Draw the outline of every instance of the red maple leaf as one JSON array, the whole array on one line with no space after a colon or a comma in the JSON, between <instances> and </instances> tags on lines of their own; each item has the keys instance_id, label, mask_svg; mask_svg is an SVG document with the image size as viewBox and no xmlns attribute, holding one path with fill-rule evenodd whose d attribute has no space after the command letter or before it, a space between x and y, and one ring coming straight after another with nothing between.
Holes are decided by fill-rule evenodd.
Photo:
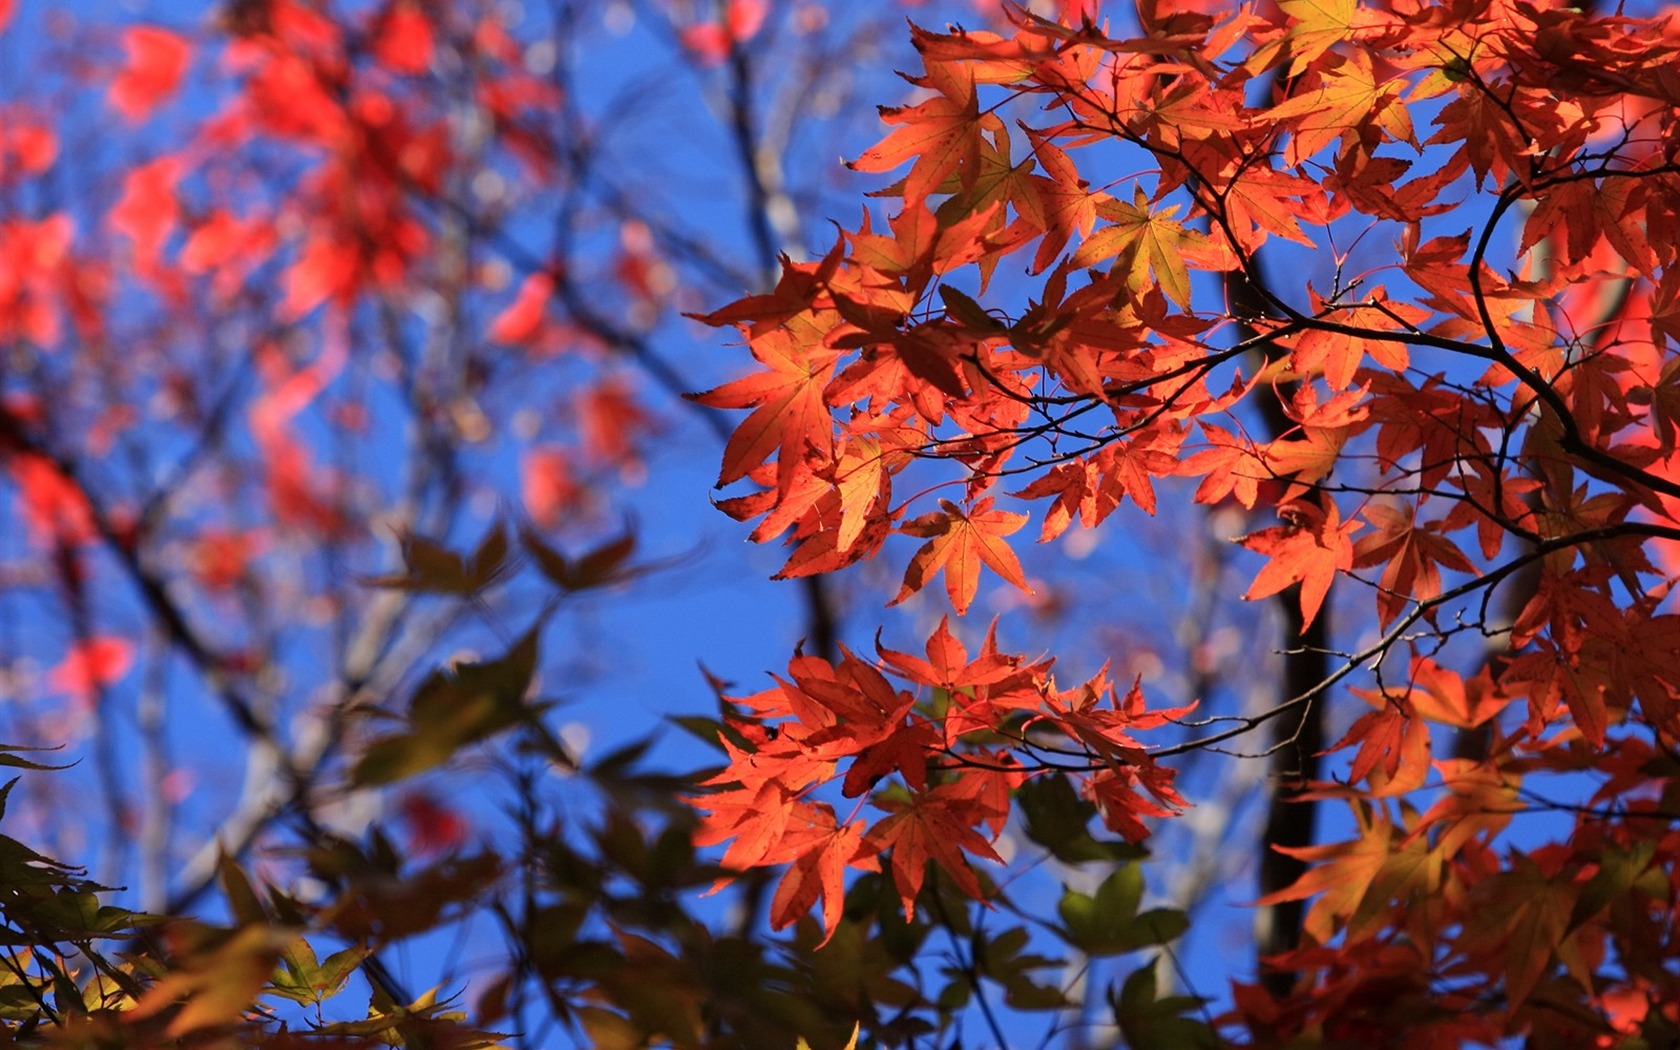
<instances>
[{"instance_id":1,"label":"red maple leaf","mask_svg":"<svg viewBox=\"0 0 1680 1050\"><path fill-rule=\"evenodd\" d=\"M700 403L720 408L754 408L753 412L738 426L727 443L717 484L720 488L744 477L773 453L778 456L778 484L785 489L808 456L823 463L832 456L833 420L822 394L840 353L824 347L807 326L799 333L780 327L752 340L752 355L769 368L694 396Z\"/></svg>"},{"instance_id":2,"label":"red maple leaf","mask_svg":"<svg viewBox=\"0 0 1680 1050\"><path fill-rule=\"evenodd\" d=\"M554 292L554 279L549 273L537 272L529 275L522 281L513 301L492 320L486 334L492 341L510 344L523 344L532 342L540 331L546 316L547 306Z\"/></svg>"},{"instance_id":3,"label":"red maple leaf","mask_svg":"<svg viewBox=\"0 0 1680 1050\"><path fill-rule=\"evenodd\" d=\"M66 694L84 706L91 704L97 692L122 679L133 665L133 645L125 638L99 634L72 645L62 660L47 673L47 684L54 692Z\"/></svg>"},{"instance_id":4,"label":"red maple leaf","mask_svg":"<svg viewBox=\"0 0 1680 1050\"><path fill-rule=\"evenodd\" d=\"M967 853L1000 863L1002 859L974 826L985 814L977 811L976 801L949 784L940 784L922 792L877 797L877 805L892 814L870 829L864 848L877 853L891 849L890 868L904 906L907 921L913 919L916 899L922 887L928 862L933 860L961 891L976 900L984 897L978 878L968 862Z\"/></svg>"},{"instance_id":5,"label":"red maple leaf","mask_svg":"<svg viewBox=\"0 0 1680 1050\"><path fill-rule=\"evenodd\" d=\"M380 63L393 72L408 75L419 75L427 71L433 57L434 33L431 21L413 0L399 0L384 11L373 27L373 53Z\"/></svg>"},{"instance_id":6,"label":"red maple leaf","mask_svg":"<svg viewBox=\"0 0 1680 1050\"><path fill-rule=\"evenodd\" d=\"M1028 515L992 510L993 499L981 498L968 513L949 501L941 500L941 510L907 521L900 529L906 534L929 538L907 565L902 588L890 604L898 604L922 589L935 574L943 570L950 599L959 616L967 611L975 595L982 563L1025 592L1032 593L1015 554L1003 538L1021 529Z\"/></svg>"},{"instance_id":7,"label":"red maple leaf","mask_svg":"<svg viewBox=\"0 0 1680 1050\"><path fill-rule=\"evenodd\" d=\"M834 827L831 819L829 828L814 827L778 884L769 906L772 929L782 929L796 921L820 902L824 936L820 944L826 944L838 926L844 901L844 871L849 866L874 866L867 852L860 862L864 824L861 820Z\"/></svg>"},{"instance_id":8,"label":"red maple leaf","mask_svg":"<svg viewBox=\"0 0 1680 1050\"><path fill-rule=\"evenodd\" d=\"M188 67L192 47L183 36L157 27L139 26L126 30L122 38L127 62L111 83L106 96L110 105L131 122L140 123L175 92Z\"/></svg>"},{"instance_id":9,"label":"red maple leaf","mask_svg":"<svg viewBox=\"0 0 1680 1050\"><path fill-rule=\"evenodd\" d=\"M1436 597L1441 592L1440 567L1466 573L1475 573L1475 567L1456 545L1444 535L1441 522L1417 523L1413 517L1413 507L1409 504L1394 506L1373 502L1365 507L1361 514L1380 531L1361 538L1354 548L1353 568L1383 565L1383 571L1378 583L1377 603L1380 625L1384 627L1402 612L1409 599L1425 600Z\"/></svg>"}]
</instances>

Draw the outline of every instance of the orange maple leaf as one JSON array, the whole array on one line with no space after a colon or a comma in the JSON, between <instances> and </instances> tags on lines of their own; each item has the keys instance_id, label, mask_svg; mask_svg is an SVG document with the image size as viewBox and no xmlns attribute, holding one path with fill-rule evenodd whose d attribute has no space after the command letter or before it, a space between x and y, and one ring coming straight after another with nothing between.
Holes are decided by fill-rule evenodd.
<instances>
[{"instance_id":1,"label":"orange maple leaf","mask_svg":"<svg viewBox=\"0 0 1680 1050\"><path fill-rule=\"evenodd\" d=\"M1289 71L1291 77L1298 76L1314 59L1349 37L1357 16L1357 0L1278 0L1279 9L1295 20L1286 34L1291 47L1292 62Z\"/></svg>"},{"instance_id":2,"label":"orange maple leaf","mask_svg":"<svg viewBox=\"0 0 1680 1050\"><path fill-rule=\"evenodd\" d=\"M1140 291L1149 285L1151 274L1163 293L1183 309L1190 310L1190 284L1185 252L1207 251L1207 237L1172 219L1177 210L1176 205L1151 213L1148 198L1141 186L1135 186L1132 204L1107 197L1098 202L1096 212L1111 224L1098 229L1084 241L1072 260L1074 267L1088 267L1111 257L1118 257L1116 265L1123 267L1133 290Z\"/></svg>"},{"instance_id":3,"label":"orange maple leaf","mask_svg":"<svg viewBox=\"0 0 1680 1050\"><path fill-rule=\"evenodd\" d=\"M1484 667L1476 676L1466 680L1457 672L1439 665L1427 658L1419 657L1414 662L1411 672L1412 681L1408 698L1415 712L1422 718L1460 728L1473 729L1491 720L1510 703L1511 698L1500 693L1494 685L1488 668Z\"/></svg>"},{"instance_id":4,"label":"orange maple leaf","mask_svg":"<svg viewBox=\"0 0 1680 1050\"><path fill-rule=\"evenodd\" d=\"M1290 522L1259 531L1241 539L1242 545L1271 559L1256 577L1243 598L1250 600L1271 596L1296 583L1300 583L1300 605L1304 627L1314 621L1336 573L1352 568L1353 548L1350 536L1362 526L1356 520L1343 524L1333 500L1326 500L1323 509L1311 501L1299 500L1279 508L1279 513Z\"/></svg>"},{"instance_id":5,"label":"orange maple leaf","mask_svg":"<svg viewBox=\"0 0 1680 1050\"><path fill-rule=\"evenodd\" d=\"M1318 846L1273 848L1287 855L1313 864L1295 884L1255 901L1260 906L1323 895L1310 907L1302 928L1321 944L1330 942L1338 922L1344 923L1348 941L1362 940L1379 928L1391 900L1435 892L1441 880L1440 854L1422 836L1396 839L1394 825L1382 808L1357 805L1354 812L1360 833L1348 841Z\"/></svg>"},{"instance_id":6,"label":"orange maple leaf","mask_svg":"<svg viewBox=\"0 0 1680 1050\"><path fill-rule=\"evenodd\" d=\"M782 326L751 341L752 355L769 368L696 395L692 399L715 408L755 408L728 440L717 485L721 487L741 479L773 453L778 455L778 486L785 490L806 458L807 446L815 460L826 461L831 457L833 421L822 394L839 354L805 337L811 334Z\"/></svg>"},{"instance_id":7,"label":"orange maple leaf","mask_svg":"<svg viewBox=\"0 0 1680 1050\"><path fill-rule=\"evenodd\" d=\"M907 207L921 203L952 174L961 179L964 188L971 187L977 173L982 126L1002 126L995 116L980 112L972 71L964 63L928 61L926 76L908 79L915 84L938 92L933 98L909 107L880 107L882 121L899 127L848 165L855 170L874 173L887 171L913 161L903 189L903 198Z\"/></svg>"},{"instance_id":8,"label":"orange maple leaf","mask_svg":"<svg viewBox=\"0 0 1680 1050\"><path fill-rule=\"evenodd\" d=\"M1028 515L992 510L993 498L982 498L966 513L955 504L941 499L941 511L915 518L901 526L902 533L929 538L909 562L901 590L890 604L898 604L922 589L935 573L944 570L949 597L959 616L966 613L976 593L981 563L1028 594L1033 593L1025 578L1017 557L1003 538L1021 529Z\"/></svg>"},{"instance_id":9,"label":"orange maple leaf","mask_svg":"<svg viewBox=\"0 0 1680 1050\"><path fill-rule=\"evenodd\" d=\"M1332 427L1303 426L1300 440L1278 439L1258 451L1272 477L1292 479L1281 501L1286 502L1300 498L1315 484L1330 474L1338 461L1342 448L1355 429L1356 425Z\"/></svg>"},{"instance_id":10,"label":"orange maple leaf","mask_svg":"<svg viewBox=\"0 0 1680 1050\"><path fill-rule=\"evenodd\" d=\"M1522 775L1509 769L1470 759L1449 759L1434 763L1446 790L1419 819L1411 834L1420 836L1433 828L1439 850L1445 859L1455 857L1466 843L1478 835L1489 841L1508 825L1523 806L1519 791Z\"/></svg>"}]
</instances>

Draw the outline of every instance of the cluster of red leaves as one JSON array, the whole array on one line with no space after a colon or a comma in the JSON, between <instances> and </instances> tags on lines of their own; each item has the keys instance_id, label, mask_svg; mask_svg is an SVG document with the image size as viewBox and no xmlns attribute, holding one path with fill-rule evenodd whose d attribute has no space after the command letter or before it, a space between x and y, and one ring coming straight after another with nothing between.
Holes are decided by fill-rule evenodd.
<instances>
[{"instance_id":1,"label":"cluster of red leaves","mask_svg":"<svg viewBox=\"0 0 1680 1050\"><path fill-rule=\"evenodd\" d=\"M1282 521L1241 541L1264 559L1246 597L1296 590L1303 621L1321 617L1333 581L1365 589L1379 634L1337 679L1415 637L1457 655L1439 612L1466 600L1465 622L1499 637L1488 595L1534 565L1540 578L1509 631L1509 655L1468 678L1431 660L1363 695L1377 708L1350 728L1351 780L1320 791L1353 800L1362 833L1352 842L1300 851L1318 866L1280 899L1314 898L1307 949L1283 963L1314 978L1313 993L1285 1004L1245 991L1241 1014L1254 1031L1280 1040L1318 1025L1356 1039L1371 1000L1402 979L1433 1006L1382 1010L1444 1046L1544 1027L1551 1010L1594 1037L1634 999L1680 1001L1672 973L1652 963L1672 956L1679 840L1643 821L1673 795L1673 750L1680 737L1680 618L1665 610L1680 488L1675 475L1680 279L1680 41L1666 25L1516 0L1282 2L1204 14L1173 3L1140 3L1138 36L1016 12L1014 33L917 31L920 102L881 111L891 131L852 165L863 172L903 171L885 230L866 220L816 263L786 263L778 286L701 318L740 329L759 370L700 396L711 407L751 410L728 444L718 484L755 484L722 508L792 546L781 576L831 572L881 553L894 533L925 541L907 562L899 602L943 573L959 615L974 601L981 565L1025 589L1010 541L1027 516L998 508L1000 478L1028 474L1015 498L1051 501L1040 536L1101 524L1128 498L1153 513L1158 480L1194 478L1196 501L1275 511ZM760 716L795 720L736 755L730 806L713 812L711 835L740 834L730 864L805 861L821 841L830 896L842 862L873 861L880 833L847 832L809 793L849 754L864 772L897 771L919 793L923 750L897 733L933 734L866 664L852 657L822 678L874 698L843 718L805 691L816 671L749 704ZM1620 770L1567 846L1501 854L1492 846L1531 771ZM894 499L893 481L914 459L954 462L965 496L916 517ZM1331 223L1394 235L1391 286L1341 277L1349 255L1326 240ZM1257 253L1271 241L1327 249L1338 263L1329 290L1278 283ZM1018 311L981 305L994 273L1013 254L1043 283ZM1094 186L1076 154L1100 145L1131 150L1144 173ZM1487 757L1434 760L1429 722L1492 734ZM1255 401L1273 398L1290 426L1267 441L1249 433ZM1479 230L1455 233L1447 216L1468 193L1484 193ZM1021 707L980 710L961 732L1000 731ZM780 802L799 830L777 835L757 809ZM792 879L777 920L819 894ZM1218 293L1240 280L1262 304L1241 308ZM1405 801L1427 786L1439 800L1420 817ZM1518 242L1512 265L1497 269L1499 233ZM1025 102L1036 124L1006 122L1003 107ZM1107 729L1086 736L1056 723L1101 756ZM976 802L958 823L972 829L993 818ZM935 859L961 870L956 837ZM1153 769L1139 751L1112 769Z\"/></svg>"},{"instance_id":2,"label":"cluster of red leaves","mask_svg":"<svg viewBox=\"0 0 1680 1050\"><path fill-rule=\"evenodd\" d=\"M706 785L716 790L695 800L708 811L696 840L701 845L731 840L722 864L736 870L783 863L790 865L773 898L770 917L777 929L790 924L820 902L825 931L832 936L840 918L846 868L877 870L885 852L907 916L912 913L930 860L968 895L983 899L987 894L968 857L1001 861L991 845L1008 819L1011 793L1050 756L1060 756L1055 768L1081 771L1083 789L1111 829L1136 842L1149 834L1141 818L1171 815L1184 801L1172 788L1172 771L1154 763L1131 733L1159 727L1184 711L1148 711L1136 686L1119 698L1103 674L1064 692L1050 675L1051 663L999 652L991 631L973 658L943 620L918 656L877 646L878 664L843 649L840 663L797 654L773 687L732 701L746 710L723 742L731 763ZM843 820L816 789L836 778L843 798L864 797L887 814L872 824L853 815ZM894 678L922 692L896 687Z\"/></svg>"},{"instance_id":3,"label":"cluster of red leaves","mask_svg":"<svg viewBox=\"0 0 1680 1050\"><path fill-rule=\"evenodd\" d=\"M0 191L19 204L0 220L0 334L44 363L46 397L8 391L0 463L31 547L49 553L102 541L121 544L153 572L176 562L174 543L188 543L180 564L203 592L224 597L248 579L260 549L278 537L347 544L363 535L357 477L322 460L324 436L366 426L365 377L389 366L351 346L371 302L394 320L410 293L444 286L474 297L500 287L499 270L441 262L432 234L449 178L468 167L549 178L554 149L528 130L558 102L553 82L533 72L495 4L446 5L390 0L341 12L297 0L230 4L213 27L130 26L111 35L78 76L125 126L177 121L174 132L152 134L100 192L106 210L89 222L90 203L40 189L62 175L58 115L23 98L0 105ZM622 378L603 366L582 393L555 408L555 426L532 437L525 496L534 518L547 528L588 513L591 474L639 472L641 443L654 422ZM191 446L205 430L241 426L236 445L251 455L220 483L238 498L214 501L189 523L156 512L133 534L129 497L83 490L109 477L88 469L124 440ZM469 89L492 123L476 157L460 157L450 124L460 113L433 67L440 40L468 48L475 57ZM550 349L560 338L543 320L554 281L536 272L487 334L492 341ZM636 296L663 294L670 279L650 247L626 237L626 268L636 270ZM460 416L465 440L483 440L484 417L467 391L453 403L425 405L425 412ZM197 327L237 316L269 319L239 337L237 355ZM741 5L737 35L751 35L751 4ZM184 98L191 77L203 82L197 98ZM206 116L181 102L218 107Z\"/></svg>"}]
</instances>

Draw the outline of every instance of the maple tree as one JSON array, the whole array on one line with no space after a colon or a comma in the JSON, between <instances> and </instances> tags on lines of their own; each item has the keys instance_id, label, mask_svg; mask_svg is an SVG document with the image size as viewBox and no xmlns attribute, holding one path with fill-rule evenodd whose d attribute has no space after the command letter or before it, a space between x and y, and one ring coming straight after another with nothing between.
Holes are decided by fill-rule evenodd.
<instances>
[{"instance_id":1,"label":"maple tree","mask_svg":"<svg viewBox=\"0 0 1680 1050\"><path fill-rule=\"evenodd\" d=\"M745 922L730 925L697 899L719 870L693 847L680 761L650 758L660 717L686 708L649 702L597 644L608 635L627 664L646 655L648 624L622 625L696 560L692 528L650 517L687 444L722 448L721 422L678 396L723 373L680 357L694 338L678 307L733 295L775 261L752 237L781 230L806 176L781 174L793 131L836 126L812 110L844 98L877 25L818 7L550 4L239 0L123 11L0 2L0 434L5 704L0 764L20 771L0 836L0 1031L8 1045L341 1046L636 1045L647 1038L843 1046L857 1011ZM712 240L674 199L643 128L619 136L624 99L675 78L706 86L715 99L676 95L643 113L686 122L686 150L729 146L731 196L760 196ZM838 616L832 597L815 585L785 600L754 598L821 639ZM691 657L679 656L683 689L711 699Z\"/></svg>"},{"instance_id":2,"label":"maple tree","mask_svg":"<svg viewBox=\"0 0 1680 1050\"><path fill-rule=\"evenodd\" d=\"M1259 712L1165 704L1142 682L1058 682L1050 658L1005 654L992 627L975 659L942 620L920 656L797 655L773 688L739 698L729 767L712 780L701 841L728 841L726 868L787 864L770 919L784 926L818 906L826 938L868 918L838 904L848 869L889 872L907 923L930 907L931 882L1018 914L996 848L1014 799L1026 809L1028 839L1062 856L1032 825L1034 794L1055 791L1132 844L1191 805L1175 785L1176 757L1239 748L1280 759L1268 845L1292 866L1263 866L1260 906L1275 908L1261 971L1212 1023L1157 1004L1150 978L1134 977L1110 1001L1130 1045L1186 1045L1219 1037L1260 1045L1666 1045L1675 1039L1673 774L1680 619L1670 608L1678 539L1672 396L1680 95L1671 22L1517 1L1242 6L1139 3L1136 26L1117 31L1088 5L1064 4L1060 19L1016 7L1002 31L914 28L921 102L882 111L890 132L851 167L896 175L884 233L868 216L817 262L786 261L777 288L702 317L738 329L762 369L699 397L704 405L754 409L726 449L720 482L756 486L722 507L791 547L781 576L834 573L870 559L903 566L899 603L944 577L951 609L968 615L985 569L1021 592L1032 588L1013 547L1040 500L1040 542L1159 507L1162 485L1249 524L1246 599L1282 599L1288 686ZM1094 955L1106 909L1069 889L1057 935ZM1352 810L1345 839L1313 842L1312 809L1335 802ZM1519 814L1567 816L1556 835L1512 829ZM1344 694L1370 706L1331 738ZM894 534L926 541L902 560Z\"/></svg>"},{"instance_id":3,"label":"maple tree","mask_svg":"<svg viewBox=\"0 0 1680 1050\"><path fill-rule=\"evenodd\" d=\"M0 462L7 484L5 766L21 771L0 841L0 1025L9 1040L46 1045L602 1046L1391 1045L1669 1046L1680 1034L1674 952L1680 540L1674 307L1680 36L1666 19L1514 1L972 6L946 11L759 2L513 5L233 0L203 20L80 25L71 14L0 2L0 42L41 48L43 70L0 102ZM671 541L681 471L715 477L720 510L782 548L780 580L730 612L682 613L689 629L775 603L797 646L759 690L713 677L716 718L663 696L707 690L690 662L652 687L714 765L691 777L624 720L634 638L602 652L595 617L679 647L633 606L698 561L743 580L759 565ZM612 694L602 754L563 705L597 673ZM1241 966L1208 945L1233 936L1218 901L1252 903L1254 954ZM851 75L892 39L911 94ZM743 652L710 651L705 663L744 681ZM861 219L814 243L871 186ZM876 91L882 126L846 132Z\"/></svg>"}]
</instances>

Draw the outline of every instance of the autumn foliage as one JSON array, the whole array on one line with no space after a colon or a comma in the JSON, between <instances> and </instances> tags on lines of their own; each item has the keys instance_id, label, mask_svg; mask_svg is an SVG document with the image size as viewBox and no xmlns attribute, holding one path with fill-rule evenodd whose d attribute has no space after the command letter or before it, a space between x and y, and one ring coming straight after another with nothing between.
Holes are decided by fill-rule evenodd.
<instances>
[{"instance_id":1,"label":"autumn foliage","mask_svg":"<svg viewBox=\"0 0 1680 1050\"><path fill-rule=\"evenodd\" d=\"M796 657L772 689L740 698L739 743L706 806L708 836L731 840L726 867L787 863L770 916L785 925L815 904L833 936L844 869L887 866L908 913L932 870L969 896L989 897L1010 795L1046 778L1070 778L1110 830L1135 843L1182 808L1170 756L1243 739L1268 720L1351 693L1368 705L1329 749L1349 757L1303 796L1352 807L1351 839L1292 849L1310 871L1260 903L1310 899L1298 948L1265 964L1297 975L1284 994L1239 983L1227 1031L1262 1045L1466 1045L1523 1036L1531 1046L1657 1045L1674 1039L1672 783L1680 725L1680 620L1667 600L1676 570L1675 356L1680 180L1675 37L1668 24L1525 3L1327 4L1282 2L1233 10L1140 3L1135 36L1085 14L1056 21L1015 9L1004 32L914 30L921 101L881 113L890 131L851 167L894 175L889 221L844 232L820 261L785 264L778 287L703 317L739 329L760 370L699 397L720 408L753 410L728 443L720 482L755 486L723 507L790 548L782 576L836 572L869 558L904 566L900 602L943 578L954 611L968 613L984 572L1028 590L1016 549L1035 503L1041 542L1160 504L1160 485L1214 507L1234 500L1258 522L1239 542L1257 555L1246 599L1285 595L1303 628L1330 614L1375 625L1332 646L1324 679L1255 716L1164 708L1134 683L1058 684L1046 659L1000 654L992 634L973 658L943 621L920 656ZM1515 814L1548 807L1547 783L1591 773L1567 835L1535 847L1504 836ZM1150 731L1194 716L1201 730L1169 747L1150 746ZM1032 276L1015 296L991 291L1011 266ZM1294 245L1314 253L1308 283L1289 273ZM822 799L828 779L875 811ZM922 543L905 560L891 536Z\"/></svg>"},{"instance_id":2,"label":"autumn foliage","mask_svg":"<svg viewBox=\"0 0 1680 1050\"><path fill-rule=\"evenodd\" d=\"M1664 1047L1680 1041L1680 611L1680 30L1667 14L1503 0L979 5L655 3L230 0L201 19L104 24L0 0L0 44L41 57L34 80L0 69L0 444L6 547L0 566L1 763L24 778L0 789L0 1042L47 1046L649 1046ZM789 643L753 684L738 652L684 653L682 633L779 603ZM676 475L701 462L725 528L767 547L693 545ZM775 574L731 612L640 613L699 579L740 581ZM590 749L576 699L599 689L610 747ZM882 47L902 61L907 88L866 74ZM638 685L643 644L683 665ZM886 102L867 142L842 126L868 102ZM651 78L602 87L657 50Z\"/></svg>"}]
</instances>

